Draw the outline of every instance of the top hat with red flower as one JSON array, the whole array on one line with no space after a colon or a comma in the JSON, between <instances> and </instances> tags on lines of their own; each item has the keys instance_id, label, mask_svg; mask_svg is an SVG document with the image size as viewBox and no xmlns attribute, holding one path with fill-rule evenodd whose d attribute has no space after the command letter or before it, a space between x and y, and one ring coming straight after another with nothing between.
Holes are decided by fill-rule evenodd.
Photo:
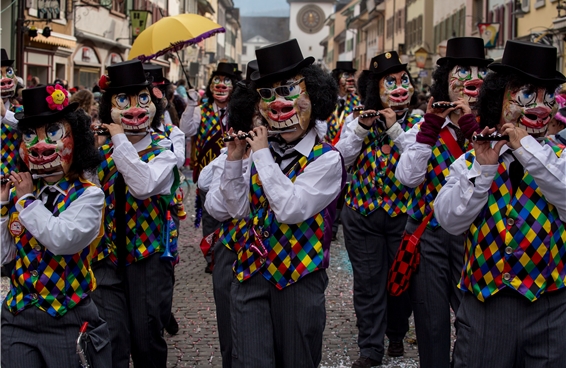
<instances>
[{"instance_id":1,"label":"top hat with red flower","mask_svg":"<svg viewBox=\"0 0 566 368\"><path fill-rule=\"evenodd\" d=\"M42 85L31 88L24 89L22 92L24 111L15 114L15 118L19 121L19 127L36 127L44 125L47 123L60 120L68 113L76 110L79 104L77 102L69 103L68 93L62 86L58 85Z\"/></svg>"},{"instance_id":2,"label":"top hat with red flower","mask_svg":"<svg viewBox=\"0 0 566 368\"><path fill-rule=\"evenodd\" d=\"M99 86L102 90L110 92L115 92L119 90L136 87L146 87L151 84L146 75L142 63L139 59L135 59L111 65L107 67L107 75L102 76L99 81Z\"/></svg>"}]
</instances>

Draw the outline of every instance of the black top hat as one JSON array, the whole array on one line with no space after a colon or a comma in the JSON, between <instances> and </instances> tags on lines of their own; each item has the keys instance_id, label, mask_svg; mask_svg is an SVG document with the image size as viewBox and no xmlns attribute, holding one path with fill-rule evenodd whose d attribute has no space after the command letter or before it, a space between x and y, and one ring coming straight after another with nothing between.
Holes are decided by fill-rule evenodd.
<instances>
[{"instance_id":1,"label":"black top hat","mask_svg":"<svg viewBox=\"0 0 566 368\"><path fill-rule=\"evenodd\" d=\"M71 103L59 110L52 104L48 104L48 97L52 96L48 91L49 87L55 88L55 85L41 85L36 87L24 89L22 92L24 111L15 114L15 118L19 121L17 125L21 128L28 127L36 127L44 125L47 123L59 120L67 113L75 111L79 104L76 102ZM64 93L66 99L68 99L68 94L66 90L59 85L60 90Z\"/></svg>"},{"instance_id":2,"label":"black top hat","mask_svg":"<svg viewBox=\"0 0 566 368\"><path fill-rule=\"evenodd\" d=\"M517 73L533 81L537 82L562 84L566 82L566 77L556 70L557 50L555 47L523 41L509 40L506 43L501 63L492 63L487 67L496 72L502 72L509 71Z\"/></svg>"},{"instance_id":3,"label":"black top hat","mask_svg":"<svg viewBox=\"0 0 566 368\"><path fill-rule=\"evenodd\" d=\"M378 55L371 59L370 66L370 71L376 74L382 75L388 73L394 73L402 70L406 70L407 64L403 64L400 59L396 51L391 51Z\"/></svg>"},{"instance_id":4,"label":"black top hat","mask_svg":"<svg viewBox=\"0 0 566 368\"><path fill-rule=\"evenodd\" d=\"M469 65L486 66L491 63L494 59L485 59L484 42L482 38L474 37L456 37L448 40L446 48L446 56L437 60L437 65L442 65L451 60L455 61L455 62Z\"/></svg>"},{"instance_id":5,"label":"black top hat","mask_svg":"<svg viewBox=\"0 0 566 368\"><path fill-rule=\"evenodd\" d=\"M336 68L332 71L339 71L355 73L358 70L354 68L353 67L353 62L351 61L338 61L336 64Z\"/></svg>"},{"instance_id":6,"label":"black top hat","mask_svg":"<svg viewBox=\"0 0 566 368\"><path fill-rule=\"evenodd\" d=\"M163 74L163 70L161 66L156 65L152 64L144 63L143 65L143 69L145 73L151 77L153 85L154 84L169 84L169 81L166 82L166 78L164 78Z\"/></svg>"},{"instance_id":7,"label":"black top hat","mask_svg":"<svg viewBox=\"0 0 566 368\"><path fill-rule=\"evenodd\" d=\"M259 82L270 80L281 79L286 75L291 75L306 66L310 65L315 61L314 57L303 58L299 45L296 39L292 39L287 41L266 46L256 50L256 55L258 66L258 70L253 73L250 78L252 81Z\"/></svg>"},{"instance_id":8,"label":"black top hat","mask_svg":"<svg viewBox=\"0 0 566 368\"><path fill-rule=\"evenodd\" d=\"M217 67L217 68L213 73L212 75L224 75L233 78L237 77L236 76L237 68L237 64L233 63L230 63L220 62Z\"/></svg>"},{"instance_id":9,"label":"black top hat","mask_svg":"<svg viewBox=\"0 0 566 368\"><path fill-rule=\"evenodd\" d=\"M121 89L132 87L142 87L150 85L150 81L147 80L141 60L135 59L111 65L107 67L107 73L109 81L109 85L104 89L107 91L115 91Z\"/></svg>"},{"instance_id":10,"label":"black top hat","mask_svg":"<svg viewBox=\"0 0 566 368\"><path fill-rule=\"evenodd\" d=\"M3 67L8 66L12 66L14 61L15 60L10 60L6 51L3 47L1 50L1 66Z\"/></svg>"}]
</instances>

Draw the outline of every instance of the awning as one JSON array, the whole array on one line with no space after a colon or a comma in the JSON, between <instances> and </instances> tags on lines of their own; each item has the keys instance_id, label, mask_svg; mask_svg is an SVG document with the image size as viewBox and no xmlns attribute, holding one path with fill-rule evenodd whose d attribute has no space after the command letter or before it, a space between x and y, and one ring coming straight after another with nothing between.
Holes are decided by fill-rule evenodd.
<instances>
[{"instance_id":1,"label":"awning","mask_svg":"<svg viewBox=\"0 0 566 368\"><path fill-rule=\"evenodd\" d=\"M50 37L45 37L40 33L38 33L38 36L28 39L31 41L29 42L34 42L63 47L71 49L75 49L76 47L76 42L74 41L55 36L52 33Z\"/></svg>"},{"instance_id":2,"label":"awning","mask_svg":"<svg viewBox=\"0 0 566 368\"><path fill-rule=\"evenodd\" d=\"M82 31L76 31L75 34L78 40L81 41L86 39L95 42L104 44L112 47L116 47L124 50L127 49L131 49L131 45L125 45L119 42L96 35L92 34Z\"/></svg>"}]
</instances>

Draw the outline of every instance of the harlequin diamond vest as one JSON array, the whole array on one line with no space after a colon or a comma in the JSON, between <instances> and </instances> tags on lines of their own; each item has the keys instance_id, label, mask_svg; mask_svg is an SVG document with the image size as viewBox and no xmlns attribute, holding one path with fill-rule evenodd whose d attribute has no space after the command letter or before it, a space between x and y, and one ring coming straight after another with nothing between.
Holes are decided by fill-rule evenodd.
<instances>
[{"instance_id":1,"label":"harlequin diamond vest","mask_svg":"<svg viewBox=\"0 0 566 368\"><path fill-rule=\"evenodd\" d=\"M242 248L237 250L237 260L234 266L236 277L242 282L259 272L280 290L296 282L306 275L320 269L327 268L329 263L329 250L332 224L328 225L327 217L333 202L326 208L305 221L297 224L284 224L278 222L269 206L255 164L251 166L251 189L250 193L251 205L251 223L263 223L261 232L267 231L269 235L263 242L268 254L264 259L251 249L252 242L250 238ZM308 157L302 156L290 170L284 174L294 182L310 163L333 149L330 145L323 143L314 146Z\"/></svg>"},{"instance_id":2,"label":"harlequin diamond vest","mask_svg":"<svg viewBox=\"0 0 566 368\"><path fill-rule=\"evenodd\" d=\"M429 159L424 181L420 185L416 187L407 209L407 212L410 217L421 223L431 210L431 203L433 203L438 193L444 184L449 173L449 166L459 157L454 157L449 150L447 145L443 138L439 135L438 140L432 148L431 158ZM426 227L434 229L440 226L434 215ZM465 152L472 148L470 143L467 139L461 151ZM448 129L446 126L442 130Z\"/></svg>"},{"instance_id":3,"label":"harlequin diamond vest","mask_svg":"<svg viewBox=\"0 0 566 368\"><path fill-rule=\"evenodd\" d=\"M5 123L1 123L1 167L3 175L7 175L12 171L18 171L17 166L19 155L19 148L21 139L20 134L15 127ZM15 113L23 111L23 106L10 105L10 110Z\"/></svg>"},{"instance_id":4,"label":"harlequin diamond vest","mask_svg":"<svg viewBox=\"0 0 566 368\"><path fill-rule=\"evenodd\" d=\"M14 237L17 250L15 267L11 276L11 285L6 300L9 310L15 314L29 307L34 306L46 312L53 317L62 316L69 310L73 308L93 290L94 278L89 266L88 257L91 248L86 244L82 251L72 255L55 255L41 244L25 227L22 234ZM57 203L53 211L53 216L58 216L66 210L71 203L83 193L86 188L95 185L87 181L79 180L70 182L63 179L57 185L65 191L66 195L61 194L57 199ZM15 206L16 201L14 189L10 197L11 207L8 212L10 217L10 223L19 216ZM36 187L34 192L38 198L42 187Z\"/></svg>"},{"instance_id":5,"label":"harlequin diamond vest","mask_svg":"<svg viewBox=\"0 0 566 368\"><path fill-rule=\"evenodd\" d=\"M223 135L223 128L219 120L219 117L213 107L213 103L209 103L201 105L201 123L198 130L195 141L197 157L196 175L194 179L198 179L198 173L207 165L211 162L219 155L221 150L224 146Z\"/></svg>"},{"instance_id":6,"label":"harlequin diamond vest","mask_svg":"<svg viewBox=\"0 0 566 368\"><path fill-rule=\"evenodd\" d=\"M465 246L464 267L459 285L461 289L471 291L481 302L506 287L511 287L531 301L535 301L544 293L564 288L566 279L566 272L564 268L566 233L564 223L560 220L558 212L554 206L547 201L533 178L526 170L515 194L512 188L507 166L500 155L498 170L489 191L488 201L470 227ZM467 164L470 168L475 160L475 150L465 154ZM564 149L546 140L559 157Z\"/></svg>"},{"instance_id":7,"label":"harlequin diamond vest","mask_svg":"<svg viewBox=\"0 0 566 368\"><path fill-rule=\"evenodd\" d=\"M128 265L146 258L156 253L164 252L165 248L162 236L165 226L165 215L162 208L159 195L142 200L136 198L131 194L126 184L126 207L125 220L127 224L125 234L125 243L117 239L116 224L116 212L115 184L118 174L112 155L113 151L113 144L109 142L99 148L105 160L99 165L98 176L105 195L105 233L100 242L93 257L93 261L99 261L109 256L113 264L118 264L118 257L117 246L126 247L127 252L125 264ZM147 163L151 161L166 149L157 144L165 137L152 132L152 141L146 150L141 153L140 160ZM173 256L177 256L176 249L171 249Z\"/></svg>"},{"instance_id":8,"label":"harlequin diamond vest","mask_svg":"<svg viewBox=\"0 0 566 368\"><path fill-rule=\"evenodd\" d=\"M341 129L346 117L352 112L353 107L359 105L360 101L359 97L354 94L348 94L346 98L344 108L342 112L340 112L338 106L336 108L331 116L327 120L327 127L328 127L325 139L328 142L332 142L338 133Z\"/></svg>"},{"instance_id":9,"label":"harlequin diamond vest","mask_svg":"<svg viewBox=\"0 0 566 368\"><path fill-rule=\"evenodd\" d=\"M249 233L248 224L248 219L231 219L221 223L219 231L219 241L225 246L229 249L233 250L237 252L243 247L248 240Z\"/></svg>"},{"instance_id":10,"label":"harlequin diamond vest","mask_svg":"<svg viewBox=\"0 0 566 368\"><path fill-rule=\"evenodd\" d=\"M345 199L346 205L366 217L378 208L383 208L392 218L401 213L405 213L414 189L403 186L394 175L400 156L399 149L386 133L373 126L363 143L361 152L351 170L352 176ZM401 125L404 131L408 131L415 124L421 121L423 117L415 115L407 118ZM384 151L383 146L390 148L390 152Z\"/></svg>"}]
</instances>

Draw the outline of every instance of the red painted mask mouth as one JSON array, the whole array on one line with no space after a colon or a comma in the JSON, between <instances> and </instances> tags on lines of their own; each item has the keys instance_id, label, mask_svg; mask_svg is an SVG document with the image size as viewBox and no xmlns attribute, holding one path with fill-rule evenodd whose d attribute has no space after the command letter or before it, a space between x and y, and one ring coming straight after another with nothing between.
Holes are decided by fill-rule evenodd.
<instances>
[{"instance_id":1,"label":"red painted mask mouth","mask_svg":"<svg viewBox=\"0 0 566 368\"><path fill-rule=\"evenodd\" d=\"M29 159L30 170L36 170L49 169L55 167L61 166L61 160L60 156L57 151L57 146L43 142L39 142L31 147L29 150L28 161Z\"/></svg>"},{"instance_id":2,"label":"red painted mask mouth","mask_svg":"<svg viewBox=\"0 0 566 368\"><path fill-rule=\"evenodd\" d=\"M133 129L141 129L147 127L149 124L149 111L144 108L130 108L122 113L121 118L121 123Z\"/></svg>"},{"instance_id":3,"label":"red painted mask mouth","mask_svg":"<svg viewBox=\"0 0 566 368\"><path fill-rule=\"evenodd\" d=\"M543 130L546 130L547 126L550 121L550 109L545 107L537 107L530 109L526 109L523 116L521 117L520 122L526 128L527 132L532 133L539 133Z\"/></svg>"},{"instance_id":4,"label":"red painted mask mouth","mask_svg":"<svg viewBox=\"0 0 566 368\"><path fill-rule=\"evenodd\" d=\"M297 113L294 107L294 102L285 102L277 100L269 104L269 119L274 121L281 122L288 120L292 117Z\"/></svg>"},{"instance_id":5,"label":"red painted mask mouth","mask_svg":"<svg viewBox=\"0 0 566 368\"><path fill-rule=\"evenodd\" d=\"M480 89L483 83L483 80L477 79L473 79L475 80L466 81L464 84L464 94L470 97L477 97L479 94Z\"/></svg>"},{"instance_id":6,"label":"red painted mask mouth","mask_svg":"<svg viewBox=\"0 0 566 368\"><path fill-rule=\"evenodd\" d=\"M15 90L16 86L14 79L10 78L3 78L1 79L0 80L0 92L3 98L4 97L8 97L12 95Z\"/></svg>"},{"instance_id":7,"label":"red painted mask mouth","mask_svg":"<svg viewBox=\"0 0 566 368\"><path fill-rule=\"evenodd\" d=\"M403 104L408 102L409 96L409 92L407 89L400 87L390 92L389 97L390 101L394 103L397 105Z\"/></svg>"}]
</instances>

